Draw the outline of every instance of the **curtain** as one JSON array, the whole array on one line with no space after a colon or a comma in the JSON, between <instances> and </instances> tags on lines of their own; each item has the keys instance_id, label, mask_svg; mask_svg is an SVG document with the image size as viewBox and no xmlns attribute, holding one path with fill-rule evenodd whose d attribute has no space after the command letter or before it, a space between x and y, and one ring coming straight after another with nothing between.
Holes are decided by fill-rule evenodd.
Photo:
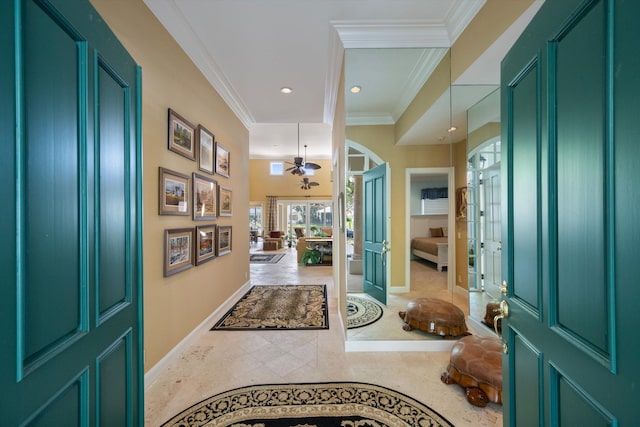
<instances>
[{"instance_id":1,"label":"curtain","mask_svg":"<svg viewBox=\"0 0 640 427\"><path fill-rule=\"evenodd\" d=\"M277 226L277 196L267 196L266 219L266 225L265 232L275 231Z\"/></svg>"},{"instance_id":2,"label":"curtain","mask_svg":"<svg viewBox=\"0 0 640 427\"><path fill-rule=\"evenodd\" d=\"M426 188L421 190L421 199L431 199L429 200L444 198L448 198L448 187L442 187L440 188Z\"/></svg>"}]
</instances>

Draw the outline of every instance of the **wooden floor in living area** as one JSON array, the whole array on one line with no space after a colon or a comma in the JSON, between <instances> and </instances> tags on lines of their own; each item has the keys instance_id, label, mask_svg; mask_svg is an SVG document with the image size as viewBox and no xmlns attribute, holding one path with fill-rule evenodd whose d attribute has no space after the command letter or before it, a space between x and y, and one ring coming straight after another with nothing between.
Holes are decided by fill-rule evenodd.
<instances>
[{"instance_id":1,"label":"wooden floor in living area","mask_svg":"<svg viewBox=\"0 0 640 427\"><path fill-rule=\"evenodd\" d=\"M276 264L251 264L251 283L256 284L314 284L323 283L327 285L330 329L311 331L199 331L182 352L165 366L153 384L148 386L145 397L146 426L158 426L178 412L212 395L235 388L254 384L353 381L376 384L400 391L422 402L437 411L457 427L502 426L502 407L494 404L481 408L471 406L466 400L464 390L456 385L445 385L440 380L440 376L447 366L450 355L446 352L346 352L343 333L340 328L331 267L297 267L295 249L281 249L286 256ZM252 245L252 251L261 252L260 245ZM372 328L378 322L360 329Z\"/></svg>"}]
</instances>

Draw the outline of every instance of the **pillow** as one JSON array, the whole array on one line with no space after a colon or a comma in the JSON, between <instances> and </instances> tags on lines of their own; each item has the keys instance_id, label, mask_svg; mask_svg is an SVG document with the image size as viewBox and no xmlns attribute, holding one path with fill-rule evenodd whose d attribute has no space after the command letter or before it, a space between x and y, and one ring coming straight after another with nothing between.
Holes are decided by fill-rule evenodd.
<instances>
[{"instance_id":1,"label":"pillow","mask_svg":"<svg viewBox=\"0 0 640 427\"><path fill-rule=\"evenodd\" d=\"M442 237L448 237L448 227L442 227L442 231L443 235Z\"/></svg>"},{"instance_id":2,"label":"pillow","mask_svg":"<svg viewBox=\"0 0 640 427\"><path fill-rule=\"evenodd\" d=\"M279 231L271 231L270 233L270 237L273 238L280 238L281 236L281 232Z\"/></svg>"},{"instance_id":3,"label":"pillow","mask_svg":"<svg viewBox=\"0 0 640 427\"><path fill-rule=\"evenodd\" d=\"M431 237L443 237L443 229L440 227L436 228L432 228L428 229L430 230Z\"/></svg>"}]
</instances>

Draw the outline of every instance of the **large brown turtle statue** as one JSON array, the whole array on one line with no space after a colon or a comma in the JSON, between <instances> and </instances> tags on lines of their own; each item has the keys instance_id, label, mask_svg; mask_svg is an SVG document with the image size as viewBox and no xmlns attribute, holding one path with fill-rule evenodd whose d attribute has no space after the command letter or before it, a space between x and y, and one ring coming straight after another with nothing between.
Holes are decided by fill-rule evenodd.
<instances>
[{"instance_id":1,"label":"large brown turtle statue","mask_svg":"<svg viewBox=\"0 0 640 427\"><path fill-rule=\"evenodd\" d=\"M415 329L428 333L444 337L449 336L469 335L465 320L465 315L458 307L451 303L435 298L418 298L410 301L407 305L406 311L399 312L399 316L404 321L403 328L406 332Z\"/></svg>"},{"instance_id":2,"label":"large brown turtle statue","mask_svg":"<svg viewBox=\"0 0 640 427\"><path fill-rule=\"evenodd\" d=\"M452 347L448 369L442 374L441 379L446 384L457 384L465 389L468 402L475 406L482 407L486 406L489 401L502 405L502 346L499 338L489 337L467 336L462 338Z\"/></svg>"}]
</instances>

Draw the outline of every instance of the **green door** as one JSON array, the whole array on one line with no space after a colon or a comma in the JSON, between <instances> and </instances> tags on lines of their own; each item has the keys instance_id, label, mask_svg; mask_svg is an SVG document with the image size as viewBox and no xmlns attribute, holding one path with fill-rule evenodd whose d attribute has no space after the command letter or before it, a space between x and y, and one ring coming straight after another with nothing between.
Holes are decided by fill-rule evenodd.
<instances>
[{"instance_id":1,"label":"green door","mask_svg":"<svg viewBox=\"0 0 640 427\"><path fill-rule=\"evenodd\" d=\"M388 270L387 261L388 244L387 233L387 164L385 163L365 172L363 176L363 284L364 292L386 305L387 293L387 274Z\"/></svg>"},{"instance_id":2,"label":"green door","mask_svg":"<svg viewBox=\"0 0 640 427\"><path fill-rule=\"evenodd\" d=\"M509 288L504 300L510 309L503 328L507 354L503 358L504 424L510 426L637 426L640 421L640 340L636 329L640 318L640 290L637 267L638 239L640 232L640 169L637 162L640 157L640 59L637 19L640 15L640 2L617 0L565 0L547 1L502 63L503 171L504 200L503 207L503 276Z\"/></svg>"},{"instance_id":3,"label":"green door","mask_svg":"<svg viewBox=\"0 0 640 427\"><path fill-rule=\"evenodd\" d=\"M2 328L0 339L0 424L8 426L28 425L43 426L143 426L142 310L141 183L140 70L87 0L8 0L0 2L0 129L4 130L0 153L0 173L4 206L0 221L0 270L2 274L0 321Z\"/></svg>"}]
</instances>

